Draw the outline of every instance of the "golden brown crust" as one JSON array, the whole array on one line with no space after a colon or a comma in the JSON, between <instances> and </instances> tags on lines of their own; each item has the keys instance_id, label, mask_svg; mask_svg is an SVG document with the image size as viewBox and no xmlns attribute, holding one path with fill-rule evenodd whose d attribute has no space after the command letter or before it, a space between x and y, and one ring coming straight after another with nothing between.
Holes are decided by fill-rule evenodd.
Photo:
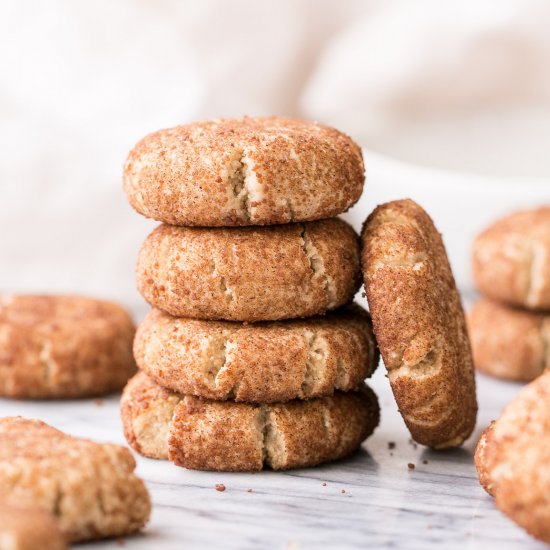
<instances>
[{"instance_id":1,"label":"golden brown crust","mask_svg":"<svg viewBox=\"0 0 550 550\"><path fill-rule=\"evenodd\" d=\"M360 284L359 245L357 235L349 225L338 218L309 223L255 228L190 228L161 225L150 234L142 246L137 265L138 287L144 298L152 305L177 317L242 321L277 320L322 314L351 301Z\"/></svg>"},{"instance_id":2,"label":"golden brown crust","mask_svg":"<svg viewBox=\"0 0 550 550\"><path fill-rule=\"evenodd\" d=\"M474 242L472 260L474 278L479 289L490 298L508 303L533 309L550 310L550 206L532 210L515 212L497 221L478 236Z\"/></svg>"},{"instance_id":3,"label":"golden brown crust","mask_svg":"<svg viewBox=\"0 0 550 550\"><path fill-rule=\"evenodd\" d=\"M364 181L364 167L360 148L349 137L334 129L313 122L276 117L222 119L195 123L155 132L142 139L130 153L124 168L124 188L131 205L143 215L173 225L196 226L227 226L268 225L315 220L337 216L355 203L361 195Z\"/></svg>"},{"instance_id":4,"label":"golden brown crust","mask_svg":"<svg viewBox=\"0 0 550 550\"><path fill-rule=\"evenodd\" d=\"M470 349L463 311L442 240L431 219L420 206L409 199L387 203L377 207L367 220L363 229L363 243L362 262L366 293L373 321L374 329L399 409L414 439L418 442L436 448L457 447L470 435L474 427L477 411L474 374Z\"/></svg>"},{"instance_id":5,"label":"golden brown crust","mask_svg":"<svg viewBox=\"0 0 550 550\"><path fill-rule=\"evenodd\" d=\"M550 471L548 467L550 460L550 371L547 371L523 389L505 408L500 418L485 431L476 450L476 464L481 483L491 495L495 496L495 503L505 514L535 537L550 544Z\"/></svg>"},{"instance_id":6,"label":"golden brown crust","mask_svg":"<svg viewBox=\"0 0 550 550\"><path fill-rule=\"evenodd\" d=\"M121 401L123 423L129 442L137 451L156 458L170 458L175 464L193 469L227 471L253 471L268 466L276 470L311 466L344 457L356 449L366 437L372 433L379 421L379 411L376 395L364 385L358 391L337 392L332 396L303 401L297 400L282 404L254 404L229 401L215 401L170 393L156 384L144 373L138 373L128 384ZM162 408L171 409L171 416L163 413L156 416L151 410ZM169 436L163 440L156 435L158 431ZM161 427L159 418L167 424Z\"/></svg>"},{"instance_id":7,"label":"golden brown crust","mask_svg":"<svg viewBox=\"0 0 550 550\"><path fill-rule=\"evenodd\" d=\"M335 389L346 391L356 388L364 379L372 374L378 363L378 353L369 316L360 306L341 308L323 317L317 317L301 320L247 324L225 321L205 321L173 317L159 310L152 310L139 326L134 343L134 353L138 366L160 385L180 393L218 400L230 399L247 402L283 402L298 398L307 398L332 395Z\"/></svg>"},{"instance_id":8,"label":"golden brown crust","mask_svg":"<svg viewBox=\"0 0 550 550\"><path fill-rule=\"evenodd\" d=\"M142 481L134 475L135 462L129 450L119 445L101 444L69 436L38 420L30 420L19 417L0 418L0 492L8 502L23 506L36 506L54 515L61 529L71 542L121 536L134 532L141 528L148 520L151 506L148 493Z\"/></svg>"},{"instance_id":9,"label":"golden brown crust","mask_svg":"<svg viewBox=\"0 0 550 550\"><path fill-rule=\"evenodd\" d=\"M520 381L531 381L541 374L545 368L550 367L550 316L510 307L485 298L475 303L468 315L468 325L475 367L480 371L498 378Z\"/></svg>"},{"instance_id":10,"label":"golden brown crust","mask_svg":"<svg viewBox=\"0 0 550 550\"><path fill-rule=\"evenodd\" d=\"M52 515L40 509L33 507L22 507L10 505L0 501L0 550L64 550L68 547L66 541Z\"/></svg>"},{"instance_id":11,"label":"golden brown crust","mask_svg":"<svg viewBox=\"0 0 550 550\"><path fill-rule=\"evenodd\" d=\"M0 299L0 395L21 398L67 398L100 395L120 390L135 371L135 363L132 356L132 342L135 330L134 324L126 311L115 304L98 300L74 296L2 295Z\"/></svg>"}]
</instances>

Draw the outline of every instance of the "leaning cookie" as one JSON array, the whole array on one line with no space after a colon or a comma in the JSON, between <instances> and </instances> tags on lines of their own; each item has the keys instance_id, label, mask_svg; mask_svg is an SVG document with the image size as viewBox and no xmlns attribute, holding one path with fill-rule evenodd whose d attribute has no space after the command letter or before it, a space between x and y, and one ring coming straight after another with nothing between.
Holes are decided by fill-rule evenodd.
<instances>
[{"instance_id":1,"label":"leaning cookie","mask_svg":"<svg viewBox=\"0 0 550 550\"><path fill-rule=\"evenodd\" d=\"M463 311L442 240L427 213L413 201L402 200L384 204L376 208L364 224L362 258L365 287L375 333L397 404L414 440L435 448L458 447L471 433L475 424L477 408L473 365Z\"/></svg>"},{"instance_id":2,"label":"leaning cookie","mask_svg":"<svg viewBox=\"0 0 550 550\"><path fill-rule=\"evenodd\" d=\"M148 521L151 505L148 493L142 481L134 475L135 462L130 452L122 446L96 443L91 441L72 437L38 420L30 420L19 417L0 418L0 493L7 502L22 506L35 506L54 515L61 530L71 542L121 536L137 531Z\"/></svg>"},{"instance_id":3,"label":"leaning cookie","mask_svg":"<svg viewBox=\"0 0 550 550\"><path fill-rule=\"evenodd\" d=\"M267 225L316 220L335 216L346 210L357 201L363 189L364 171L361 150L349 137L336 130L314 122L276 117L245 118L194 123L153 133L141 140L130 153L124 168L124 188L131 205L145 216L173 225L196 226L224 226Z\"/></svg>"},{"instance_id":4,"label":"leaning cookie","mask_svg":"<svg viewBox=\"0 0 550 550\"><path fill-rule=\"evenodd\" d=\"M495 499L495 503L505 514L535 537L550 544L550 472L548 468L550 461L550 371L547 371L522 390L513 401L509 403L498 420L490 425L484 432L476 449L475 459L480 481L484 487Z\"/></svg>"},{"instance_id":5,"label":"leaning cookie","mask_svg":"<svg viewBox=\"0 0 550 550\"><path fill-rule=\"evenodd\" d=\"M298 398L307 398L332 395L336 389L345 391L357 388L377 367L378 353L371 326L370 316L359 306L350 306L330 313L326 316L299 320L247 324L225 321L205 321L173 317L159 310L152 310L139 326L134 343L134 352L138 366L159 384L176 392L219 400L231 399L248 402L282 402Z\"/></svg>"},{"instance_id":6,"label":"leaning cookie","mask_svg":"<svg viewBox=\"0 0 550 550\"><path fill-rule=\"evenodd\" d=\"M477 237L473 245L473 275L478 288L490 298L511 304L539 310L550 309L550 206L537 209L517 212L500 219Z\"/></svg>"},{"instance_id":7,"label":"leaning cookie","mask_svg":"<svg viewBox=\"0 0 550 550\"><path fill-rule=\"evenodd\" d=\"M277 470L306 467L342 458L354 451L373 432L379 421L379 408L375 394L363 384L357 391L337 392L332 396L303 401L296 400L281 404L255 404L208 400L174 393L157 385L144 373L138 373L128 384L123 393L121 404L121 414L127 440L134 449L143 455L155 458L169 459L177 465L192 469L226 471L255 471L267 467Z\"/></svg>"},{"instance_id":8,"label":"leaning cookie","mask_svg":"<svg viewBox=\"0 0 550 550\"><path fill-rule=\"evenodd\" d=\"M545 368L550 368L550 315L545 315L504 305L489 299L480 299L473 306L468 316L468 324L475 366L481 372L499 378L517 381L531 381L541 374Z\"/></svg>"},{"instance_id":9,"label":"leaning cookie","mask_svg":"<svg viewBox=\"0 0 550 550\"><path fill-rule=\"evenodd\" d=\"M43 510L33 507L23 507L5 504L0 499L0 550L64 550L68 547L65 538L61 532L53 516Z\"/></svg>"},{"instance_id":10,"label":"leaning cookie","mask_svg":"<svg viewBox=\"0 0 550 550\"><path fill-rule=\"evenodd\" d=\"M219 319L243 321L277 320L322 314L351 301L360 284L359 243L357 235L349 225L338 218L309 223L255 228L192 228L161 225L148 236L140 251L137 267L138 287L144 298L152 305L175 316L202 319Z\"/></svg>"},{"instance_id":11,"label":"leaning cookie","mask_svg":"<svg viewBox=\"0 0 550 550\"><path fill-rule=\"evenodd\" d=\"M119 306L108 302L75 296L2 295L0 299L0 395L21 398L69 398L100 395L120 390L135 371L135 363L132 356L132 342L135 330L133 322L127 312Z\"/></svg>"}]
</instances>

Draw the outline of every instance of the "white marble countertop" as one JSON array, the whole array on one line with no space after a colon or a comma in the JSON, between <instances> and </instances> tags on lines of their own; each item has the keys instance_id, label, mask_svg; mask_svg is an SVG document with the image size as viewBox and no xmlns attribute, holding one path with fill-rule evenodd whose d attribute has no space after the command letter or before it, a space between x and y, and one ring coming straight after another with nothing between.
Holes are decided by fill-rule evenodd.
<instances>
[{"instance_id":1,"label":"white marble countertop","mask_svg":"<svg viewBox=\"0 0 550 550\"><path fill-rule=\"evenodd\" d=\"M252 474L211 473L188 471L165 462L138 457L138 472L147 482L154 504L152 519L142 535L127 538L123 541L109 541L81 546L92 549L129 548L142 549L217 548L234 549L405 548L409 549L450 548L511 549L544 548L503 516L478 484L472 458L473 449L481 431L518 390L518 385L478 377L479 418L477 429L463 449L447 452L434 452L411 443L406 429L398 413L382 367L370 383L379 396L382 409L382 421L375 433L355 455L343 461L311 469L277 473L270 471ZM20 415L39 418L69 433L102 441L124 443L118 412L118 396L98 401L90 400L44 403L0 400L0 415ZM214 490L217 483L226 485L224 493ZM389 450L389 441L395 442L395 449ZM415 464L415 470L408 470L408 463Z\"/></svg>"}]
</instances>

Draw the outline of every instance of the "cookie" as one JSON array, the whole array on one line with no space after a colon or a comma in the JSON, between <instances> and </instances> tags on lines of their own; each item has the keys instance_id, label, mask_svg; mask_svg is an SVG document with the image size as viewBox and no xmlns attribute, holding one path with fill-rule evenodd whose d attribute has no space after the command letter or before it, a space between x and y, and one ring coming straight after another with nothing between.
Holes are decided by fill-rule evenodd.
<instances>
[{"instance_id":1,"label":"cookie","mask_svg":"<svg viewBox=\"0 0 550 550\"><path fill-rule=\"evenodd\" d=\"M427 213L412 200L401 200L380 205L366 220L362 234L363 245L362 260L365 288L375 333L399 409L414 440L434 448L458 447L471 433L475 424L477 408L473 365L463 309L441 237Z\"/></svg>"},{"instance_id":2,"label":"cookie","mask_svg":"<svg viewBox=\"0 0 550 550\"><path fill-rule=\"evenodd\" d=\"M550 461L550 370L546 372L529 384L507 405L499 419L484 432L476 449L475 460L481 484L494 497L497 507L516 523L528 531L531 535L550 544L550 472L548 468Z\"/></svg>"},{"instance_id":3,"label":"cookie","mask_svg":"<svg viewBox=\"0 0 550 550\"><path fill-rule=\"evenodd\" d=\"M191 228L160 225L148 236L140 251L137 267L138 288L143 296L152 306L179 317L244 321L276 320L321 314L351 301L360 284L359 242L356 234L348 224L337 218L314 222L268 227L246 228Z\"/></svg>"},{"instance_id":4,"label":"cookie","mask_svg":"<svg viewBox=\"0 0 550 550\"><path fill-rule=\"evenodd\" d=\"M229 226L268 225L317 220L338 215L355 203L361 195L364 182L364 167L360 148L347 136L336 130L314 122L276 117L246 118L194 123L156 132L143 138L130 153L124 168L124 188L131 205L142 215L173 225L194 226Z\"/></svg>"},{"instance_id":5,"label":"cookie","mask_svg":"<svg viewBox=\"0 0 550 550\"><path fill-rule=\"evenodd\" d=\"M135 370L135 363L132 356L132 342L135 330L132 320L125 310L114 304L98 300L74 296L2 295L0 299L0 396L20 398L71 398L107 394L121 389Z\"/></svg>"},{"instance_id":6,"label":"cookie","mask_svg":"<svg viewBox=\"0 0 550 550\"><path fill-rule=\"evenodd\" d=\"M143 455L155 458L168 458L177 465L192 469L224 471L253 471L268 467L277 470L315 466L324 462L340 459L354 451L373 432L379 421L379 408L375 394L363 384L357 391L335 392L334 396L272 404L255 404L208 400L174 393L157 385L144 373L139 373L127 384L121 400L121 414L127 440L134 449Z\"/></svg>"},{"instance_id":7,"label":"cookie","mask_svg":"<svg viewBox=\"0 0 550 550\"><path fill-rule=\"evenodd\" d=\"M0 499L0 550L65 550L68 546L54 518L48 513L37 508L24 508L5 504Z\"/></svg>"},{"instance_id":8,"label":"cookie","mask_svg":"<svg viewBox=\"0 0 550 550\"><path fill-rule=\"evenodd\" d=\"M490 298L526 308L545 310L550 309L550 205L539 209L516 212L499 220L479 235L474 241L472 258L474 279L479 289Z\"/></svg>"},{"instance_id":9,"label":"cookie","mask_svg":"<svg viewBox=\"0 0 550 550\"><path fill-rule=\"evenodd\" d=\"M95 443L91 441L72 437L38 420L31 420L18 417L0 418L0 493L8 502L23 506L36 506L54 515L62 531L71 542L122 536L139 530L149 518L151 506L148 493L142 481L134 475L135 461L128 449L117 445Z\"/></svg>"},{"instance_id":10,"label":"cookie","mask_svg":"<svg viewBox=\"0 0 550 550\"><path fill-rule=\"evenodd\" d=\"M475 366L480 372L499 378L517 381L531 381L541 374L545 368L550 367L550 316L515 308L484 298L475 303L468 316L468 324Z\"/></svg>"},{"instance_id":11,"label":"cookie","mask_svg":"<svg viewBox=\"0 0 550 550\"><path fill-rule=\"evenodd\" d=\"M159 384L176 392L219 400L230 399L247 402L282 402L298 398L307 398L331 395L337 390L353 390L372 374L378 363L378 353L368 314L358 306L351 306L330 313L325 317L315 317L303 320L246 324L227 321L206 321L173 317L159 310L152 310L138 328L134 344L134 353L138 366Z\"/></svg>"}]
</instances>

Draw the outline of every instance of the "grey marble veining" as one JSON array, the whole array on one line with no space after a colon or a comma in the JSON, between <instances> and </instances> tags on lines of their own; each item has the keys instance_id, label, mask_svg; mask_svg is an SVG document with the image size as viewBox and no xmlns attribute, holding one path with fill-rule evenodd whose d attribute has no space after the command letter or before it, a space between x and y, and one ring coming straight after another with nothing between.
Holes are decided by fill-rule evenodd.
<instances>
[{"instance_id":1,"label":"grey marble veining","mask_svg":"<svg viewBox=\"0 0 550 550\"><path fill-rule=\"evenodd\" d=\"M124 547L139 549L215 548L235 549L402 548L406 549L453 548L537 549L546 548L529 537L501 514L478 484L471 454L481 431L519 389L518 385L478 376L478 392L480 411L476 432L462 449L446 452L436 452L412 444L396 408L383 368L379 368L371 383L379 397L382 409L381 425L358 453L343 461L311 469L278 473L269 471L253 474L212 473L188 471L164 462L137 457L139 474L144 477L153 497L154 512L150 523L142 535L126 538ZM0 400L0 415L20 415L39 418L69 433L98 440L124 443L118 412L118 398L114 396L100 401L91 400L43 403ZM86 549L120 549L120 540L82 545ZM217 492L214 487L218 483L226 484L226 492ZM408 470L408 462L416 465L414 470ZM395 448L390 450L388 442L395 442Z\"/></svg>"}]
</instances>

